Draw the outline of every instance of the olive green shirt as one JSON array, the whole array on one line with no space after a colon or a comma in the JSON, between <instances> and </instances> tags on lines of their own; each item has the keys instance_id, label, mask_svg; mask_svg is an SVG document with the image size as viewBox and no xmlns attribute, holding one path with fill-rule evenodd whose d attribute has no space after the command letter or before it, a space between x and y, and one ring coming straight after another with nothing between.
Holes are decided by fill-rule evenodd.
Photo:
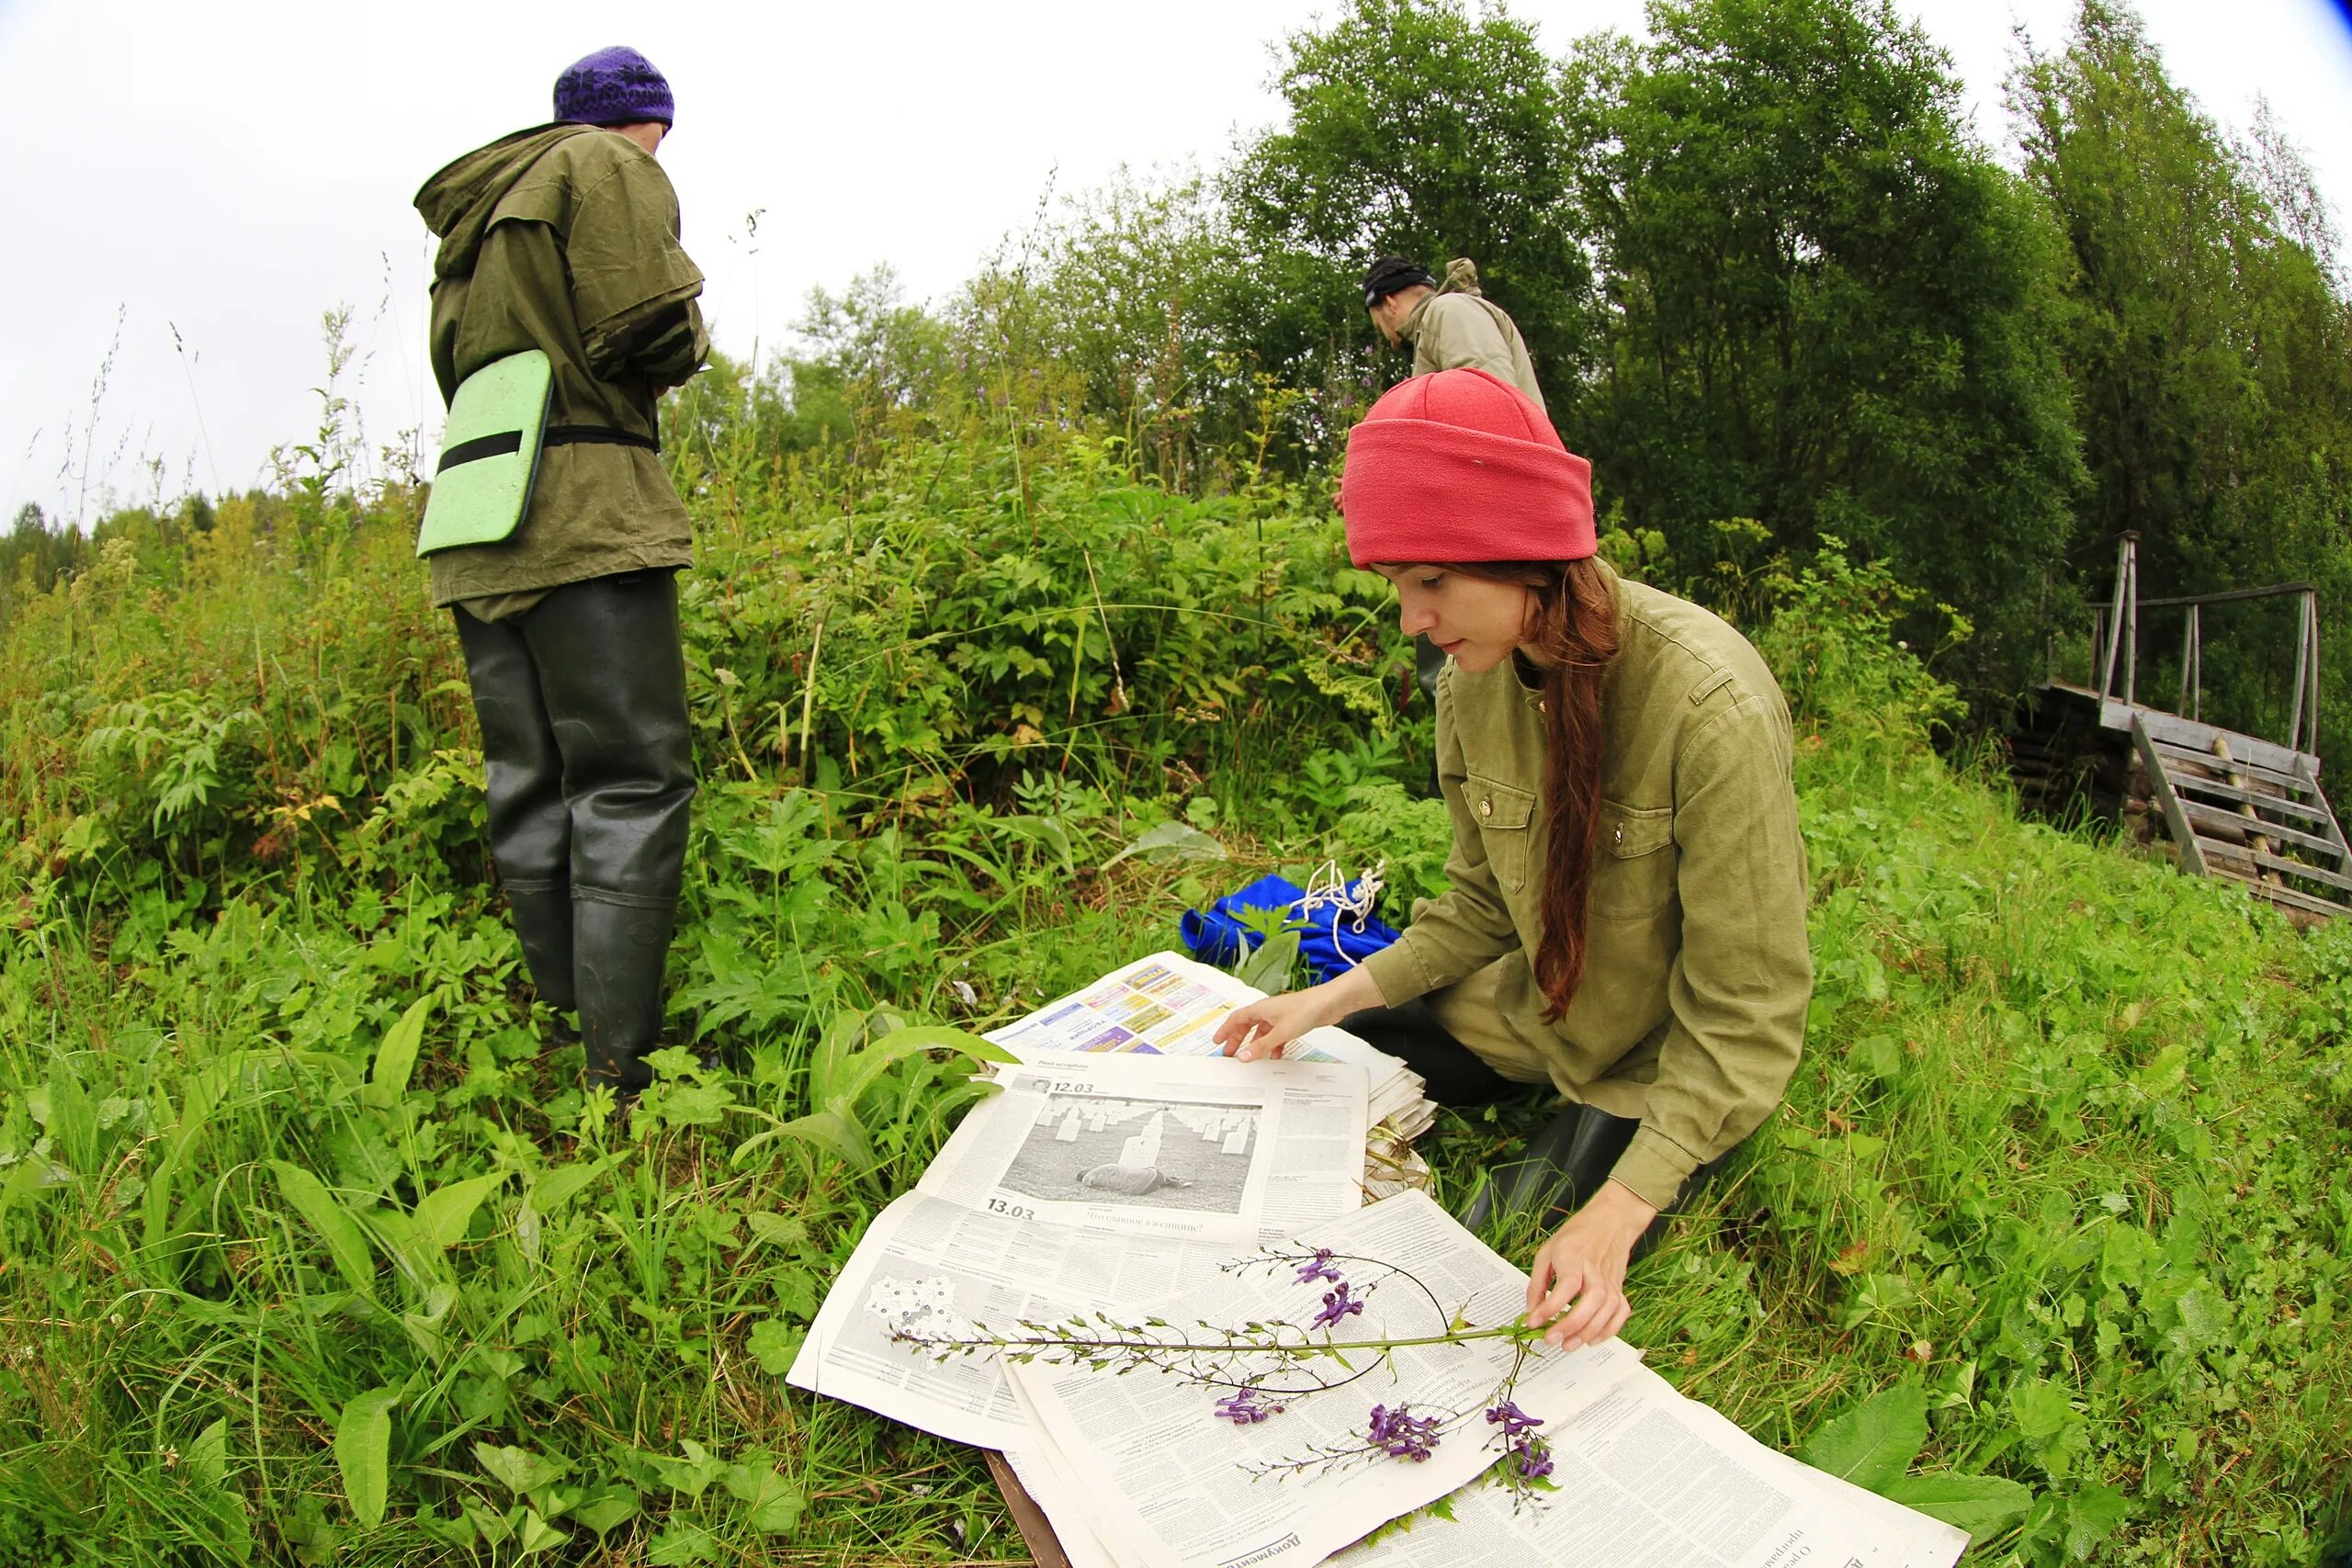
<instances>
[{"instance_id":1,"label":"olive green shirt","mask_svg":"<svg viewBox=\"0 0 2352 1568\"><path fill-rule=\"evenodd\" d=\"M493 360L533 347L548 353L554 373L548 427L592 427L637 438L643 446L600 440L549 446L543 451L527 513L508 541L435 553L429 561L434 603L480 602L487 612L531 602L513 597L627 570L686 567L692 560L690 520L656 449L658 395L694 375L709 348L696 302L704 277L680 246L675 192L656 160L625 137L593 126L555 125L520 132L466 155L435 175L418 194L417 207L441 243L432 288L431 362L446 400L467 376Z\"/></svg>"},{"instance_id":2,"label":"olive green shirt","mask_svg":"<svg viewBox=\"0 0 2352 1568\"><path fill-rule=\"evenodd\" d=\"M1525 963L1510 966L1521 982L1498 992L1498 1021L1532 1044L1563 1095L1642 1122L1612 1176L1662 1211L1691 1173L1751 1134L1780 1101L1799 1058L1813 976L1805 928L1809 889L1793 788L1791 719L1774 677L1745 637L1709 612L1645 586L1616 580L1621 650L1604 677L1602 796L1597 866L1590 883L1585 979L1564 1015L1550 1024ZM1364 963L1389 1006L1457 984L1508 955L1533 953L1543 935L1539 904L1549 835L1542 807L1546 751L1544 714L1511 662L1475 675L1448 661L1440 680L1436 728L1440 784L1454 825L1447 894L1420 905L1401 941Z\"/></svg>"},{"instance_id":3,"label":"olive green shirt","mask_svg":"<svg viewBox=\"0 0 2352 1568\"><path fill-rule=\"evenodd\" d=\"M1544 400L1521 335L1509 315L1480 295L1445 291L1424 298L1408 316L1398 334L1414 344L1413 375L1418 376L1460 367L1483 369L1513 385L1544 408Z\"/></svg>"}]
</instances>

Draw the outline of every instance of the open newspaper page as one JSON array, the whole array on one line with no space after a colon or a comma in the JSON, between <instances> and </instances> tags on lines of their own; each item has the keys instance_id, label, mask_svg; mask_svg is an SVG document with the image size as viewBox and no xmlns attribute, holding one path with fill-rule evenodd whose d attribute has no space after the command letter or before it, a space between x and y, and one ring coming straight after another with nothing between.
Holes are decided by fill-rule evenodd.
<instances>
[{"instance_id":1,"label":"open newspaper page","mask_svg":"<svg viewBox=\"0 0 2352 1568\"><path fill-rule=\"evenodd\" d=\"M1216 1414L1220 1390L1179 1378L1029 1362L1009 1371L1040 1433L1069 1472L1060 1493L1080 1502L1085 1529L1134 1568L1249 1568L1314 1563L1385 1522L1461 1487L1499 1455L1484 1411L1508 1393L1523 1409L1555 1420L1570 1417L1639 1367L1636 1354L1619 1341L1566 1355L1538 1347L1523 1359L1510 1341L1493 1340L1351 1355L1349 1364L1363 1372L1344 1389L1285 1400L1283 1415L1239 1426ZM1408 1193L1295 1235L1300 1247L1329 1247L1366 1303L1331 1332L1339 1344L1438 1334L1458 1314L1477 1325L1509 1324L1522 1311L1525 1279L1419 1193ZM1329 1287L1283 1269L1227 1270L1216 1284L1157 1312L1179 1333L1194 1323L1307 1322ZM1297 1461L1362 1450L1371 1407L1398 1405L1444 1422L1436 1446L1419 1461L1369 1452L1292 1470ZM1340 1362L1324 1358L1306 1364L1317 1378L1346 1377ZM1384 1274L1386 1263L1408 1266L1413 1279Z\"/></svg>"},{"instance_id":2,"label":"open newspaper page","mask_svg":"<svg viewBox=\"0 0 2352 1568\"><path fill-rule=\"evenodd\" d=\"M901 1196L877 1215L833 1284L786 1376L791 1385L851 1403L944 1438L989 1448L1019 1447L1029 1431L995 1357L971 1356L940 1360L893 1337L934 1325L1056 1320L1077 1311L1165 1298L1209 1278L1231 1249L1218 1243L1171 1237L1142 1237L977 1211L949 1200L915 1192Z\"/></svg>"},{"instance_id":3,"label":"open newspaper page","mask_svg":"<svg viewBox=\"0 0 2352 1568\"><path fill-rule=\"evenodd\" d=\"M1140 1314L1217 1277L1216 1264L1237 1251L1354 1208L1360 1197L1354 1171L1364 1132L1363 1074L1330 1064L1197 1062L1043 1055L1039 1064L1001 1066L1001 1090L973 1107L919 1185L878 1215L832 1284L786 1381L953 1439L994 1448L1021 1445L1028 1432L992 1356L938 1359L894 1337L899 1331L975 1322L1003 1327L1091 1310Z\"/></svg>"},{"instance_id":4,"label":"open newspaper page","mask_svg":"<svg viewBox=\"0 0 2352 1568\"><path fill-rule=\"evenodd\" d=\"M1167 951L1127 964L987 1037L1024 1058L1038 1050L1216 1057L1215 1031L1230 1011L1265 994L1213 967ZM1427 1168L1409 1145L1433 1122L1434 1107L1424 1096L1422 1079L1397 1059L1338 1028L1312 1030L1284 1052L1290 1059L1349 1064L1367 1075L1371 1132L1366 1158L1367 1183L1374 1197L1427 1183Z\"/></svg>"},{"instance_id":5,"label":"open newspaper page","mask_svg":"<svg viewBox=\"0 0 2352 1568\"><path fill-rule=\"evenodd\" d=\"M1968 1544L1968 1534L1814 1470L1760 1444L1712 1408L1685 1398L1645 1367L1567 1419L1546 1425L1558 1490L1524 1504L1490 1483L1468 1486L1451 1499L1452 1520L1430 1518L1333 1559L1344 1568L1477 1568L1496 1562L1599 1562L1619 1568L1950 1568Z\"/></svg>"}]
</instances>

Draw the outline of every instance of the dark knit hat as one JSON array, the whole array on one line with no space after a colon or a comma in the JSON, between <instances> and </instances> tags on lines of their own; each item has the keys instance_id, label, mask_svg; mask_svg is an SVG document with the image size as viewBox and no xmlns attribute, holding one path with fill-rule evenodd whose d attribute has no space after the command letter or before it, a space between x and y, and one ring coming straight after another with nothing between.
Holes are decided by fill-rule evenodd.
<instances>
[{"instance_id":1,"label":"dark knit hat","mask_svg":"<svg viewBox=\"0 0 2352 1568\"><path fill-rule=\"evenodd\" d=\"M1415 285L1435 287L1435 278L1427 269L1413 262L1396 256L1383 256L1376 260L1367 271L1363 283L1365 308L1369 309L1396 292Z\"/></svg>"},{"instance_id":2,"label":"dark knit hat","mask_svg":"<svg viewBox=\"0 0 2352 1568\"><path fill-rule=\"evenodd\" d=\"M633 49L616 45L593 52L563 70L554 86L554 118L557 122L620 125L657 120L668 127L675 122L670 85L650 62Z\"/></svg>"},{"instance_id":3,"label":"dark knit hat","mask_svg":"<svg viewBox=\"0 0 2352 1568\"><path fill-rule=\"evenodd\" d=\"M1351 431L1342 475L1341 503L1351 558L1356 565L1507 560L1554 561L1589 558L1597 549L1589 460L1567 451L1543 410L1518 389L1481 369L1457 368L1407 379L1382 397Z\"/></svg>"}]
</instances>

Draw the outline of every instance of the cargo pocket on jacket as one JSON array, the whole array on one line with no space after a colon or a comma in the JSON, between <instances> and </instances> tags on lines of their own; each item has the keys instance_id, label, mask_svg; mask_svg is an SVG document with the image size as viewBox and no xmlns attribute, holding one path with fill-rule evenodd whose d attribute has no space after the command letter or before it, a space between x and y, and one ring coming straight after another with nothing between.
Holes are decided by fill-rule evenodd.
<instances>
[{"instance_id":1,"label":"cargo pocket on jacket","mask_svg":"<svg viewBox=\"0 0 2352 1568\"><path fill-rule=\"evenodd\" d=\"M1478 824L1482 843L1497 882L1506 892L1518 893L1526 884L1529 873L1531 829L1535 806L1534 794L1473 774L1467 774L1464 786L1464 797Z\"/></svg>"},{"instance_id":2,"label":"cargo pocket on jacket","mask_svg":"<svg viewBox=\"0 0 2352 1568\"><path fill-rule=\"evenodd\" d=\"M1654 917L1665 909L1675 895L1678 855L1673 851L1672 807L1634 808L1604 800L1589 909L1591 915L1616 919L1637 919Z\"/></svg>"}]
</instances>

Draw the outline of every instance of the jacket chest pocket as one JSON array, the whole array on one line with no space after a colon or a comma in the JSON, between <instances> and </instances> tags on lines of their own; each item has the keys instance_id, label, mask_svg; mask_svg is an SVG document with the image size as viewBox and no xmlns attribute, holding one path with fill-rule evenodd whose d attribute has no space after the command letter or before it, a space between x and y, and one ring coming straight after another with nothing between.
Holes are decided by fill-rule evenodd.
<instances>
[{"instance_id":1,"label":"jacket chest pocket","mask_svg":"<svg viewBox=\"0 0 2352 1568\"><path fill-rule=\"evenodd\" d=\"M1465 802L1478 825L1482 844L1498 884L1507 893L1517 893L1526 886L1530 872L1536 798L1531 792L1470 773L1464 785Z\"/></svg>"},{"instance_id":2,"label":"jacket chest pocket","mask_svg":"<svg viewBox=\"0 0 2352 1568\"><path fill-rule=\"evenodd\" d=\"M1672 807L1636 808L1604 800L1589 903L1589 915L1614 919L1637 919L1654 917L1665 909L1676 894L1677 856L1672 837Z\"/></svg>"}]
</instances>

